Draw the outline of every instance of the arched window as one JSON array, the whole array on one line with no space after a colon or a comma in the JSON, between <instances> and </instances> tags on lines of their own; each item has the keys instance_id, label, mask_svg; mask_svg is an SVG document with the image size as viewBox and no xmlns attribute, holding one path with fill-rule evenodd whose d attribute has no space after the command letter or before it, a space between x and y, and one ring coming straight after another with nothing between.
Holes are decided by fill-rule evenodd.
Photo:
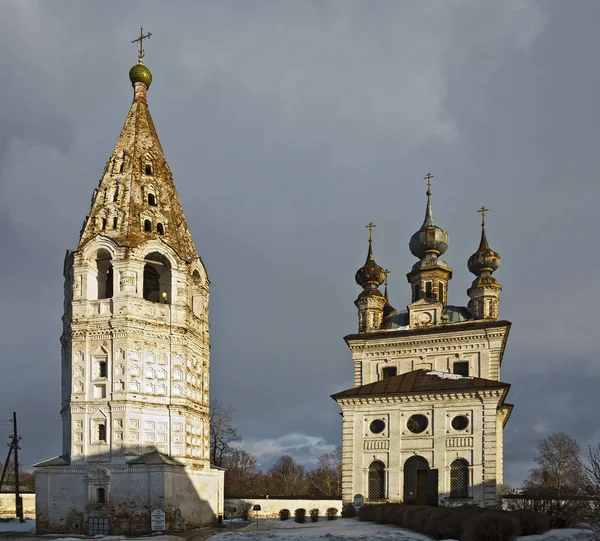
<instances>
[{"instance_id":1,"label":"arched window","mask_svg":"<svg viewBox=\"0 0 600 541\"><path fill-rule=\"evenodd\" d=\"M153 173L152 169L152 165L150 163L146 163L145 166L145 174L148 175L152 175Z\"/></svg>"},{"instance_id":2,"label":"arched window","mask_svg":"<svg viewBox=\"0 0 600 541\"><path fill-rule=\"evenodd\" d=\"M468 498L469 488L469 463L464 459L457 459L452 462L450 470L450 498Z\"/></svg>"},{"instance_id":3,"label":"arched window","mask_svg":"<svg viewBox=\"0 0 600 541\"><path fill-rule=\"evenodd\" d=\"M380 461L375 461L370 464L368 474L368 494L370 500L383 499L385 498L385 465Z\"/></svg>"},{"instance_id":4,"label":"arched window","mask_svg":"<svg viewBox=\"0 0 600 541\"><path fill-rule=\"evenodd\" d=\"M158 223L157 226L157 231L158 235L164 235L164 227L162 223Z\"/></svg>"},{"instance_id":5,"label":"arched window","mask_svg":"<svg viewBox=\"0 0 600 541\"><path fill-rule=\"evenodd\" d=\"M143 280L143 296L145 300L156 302L170 302L171 294L171 271L168 259L160 253L154 252L146 256L145 261ZM163 293L166 293L166 300L163 296Z\"/></svg>"},{"instance_id":6,"label":"arched window","mask_svg":"<svg viewBox=\"0 0 600 541\"><path fill-rule=\"evenodd\" d=\"M102 248L96 255L97 285L97 299L105 299L112 298L113 294L113 274L112 259L110 253Z\"/></svg>"},{"instance_id":7,"label":"arched window","mask_svg":"<svg viewBox=\"0 0 600 541\"><path fill-rule=\"evenodd\" d=\"M101 228L103 231L106 230L107 219L104 217L101 222Z\"/></svg>"},{"instance_id":8,"label":"arched window","mask_svg":"<svg viewBox=\"0 0 600 541\"><path fill-rule=\"evenodd\" d=\"M106 502L106 493L104 488L97 488L96 491L96 503L99 504L105 504Z\"/></svg>"},{"instance_id":9,"label":"arched window","mask_svg":"<svg viewBox=\"0 0 600 541\"><path fill-rule=\"evenodd\" d=\"M156 197L154 193L149 192L148 195L148 204L151 206L157 206L157 204Z\"/></svg>"},{"instance_id":10,"label":"arched window","mask_svg":"<svg viewBox=\"0 0 600 541\"><path fill-rule=\"evenodd\" d=\"M120 184L116 183L114 188L113 197L113 202L118 202L119 194L119 185Z\"/></svg>"},{"instance_id":11,"label":"arched window","mask_svg":"<svg viewBox=\"0 0 600 541\"><path fill-rule=\"evenodd\" d=\"M152 230L152 225L150 220L148 219L147 218L144 222L144 231L147 232L151 232Z\"/></svg>"}]
</instances>

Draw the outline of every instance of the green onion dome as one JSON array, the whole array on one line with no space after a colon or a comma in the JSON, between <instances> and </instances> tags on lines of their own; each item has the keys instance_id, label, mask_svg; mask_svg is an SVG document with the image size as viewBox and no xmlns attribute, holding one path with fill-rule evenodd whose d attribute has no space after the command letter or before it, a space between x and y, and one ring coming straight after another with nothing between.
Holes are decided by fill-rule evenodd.
<instances>
[{"instance_id":1,"label":"green onion dome","mask_svg":"<svg viewBox=\"0 0 600 541\"><path fill-rule=\"evenodd\" d=\"M136 64L130 69L129 76L132 85L135 85L136 82L141 82L146 84L146 88L150 86L152 82L152 75L150 71L147 67L142 64Z\"/></svg>"}]
</instances>

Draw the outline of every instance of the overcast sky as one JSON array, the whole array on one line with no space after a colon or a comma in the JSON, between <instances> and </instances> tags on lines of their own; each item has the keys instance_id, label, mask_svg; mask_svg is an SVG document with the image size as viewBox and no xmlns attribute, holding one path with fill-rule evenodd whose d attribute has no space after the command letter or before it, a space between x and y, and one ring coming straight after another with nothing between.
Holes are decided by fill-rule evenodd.
<instances>
[{"instance_id":1,"label":"overcast sky","mask_svg":"<svg viewBox=\"0 0 600 541\"><path fill-rule=\"evenodd\" d=\"M553 431L566 431L585 446L600 441L599 407L600 362L597 358L598 256L595 243L600 195L598 187L600 70L598 66L600 4L596 1L313 1L105 2L0 0L0 238L3 250L0 278L2 283L0 421L18 411L24 462L29 464L61 453L60 390L60 345L64 252L75 248L92 193L111 154L133 97L127 71L137 61L134 39L142 25L154 35L145 45L146 63L154 77L148 100L195 242L211 277L211 394L236 410L235 419L250 451L259 455L263 466L285 452L308 464L341 441L341 420L331 394L353 385L352 359L342 337L357 330L355 270L365 261L369 220L375 221L374 248L377 263L390 269L390 302L400 309L410 301L406 274L415 260L407 248L410 235L421 226L425 204L423 174L433 172L433 217L449 233L450 247L444 258L455 271L449 290L449 303L465 305L471 278L465 263L479 243L479 206L488 206L488 240L502 258L500 316L513 322L500 377L512 385L509 398L516 406L505 432L505 480L517 485L529 471L535 442Z\"/></svg>"}]
</instances>

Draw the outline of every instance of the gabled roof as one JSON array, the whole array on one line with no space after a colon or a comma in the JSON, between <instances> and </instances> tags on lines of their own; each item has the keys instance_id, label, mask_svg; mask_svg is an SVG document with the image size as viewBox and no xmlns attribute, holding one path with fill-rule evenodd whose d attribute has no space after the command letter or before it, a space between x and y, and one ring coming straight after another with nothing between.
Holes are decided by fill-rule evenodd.
<instances>
[{"instance_id":1,"label":"gabled roof","mask_svg":"<svg viewBox=\"0 0 600 541\"><path fill-rule=\"evenodd\" d=\"M155 450L149 453L144 454L137 458L133 459L127 461L128 464L144 464L148 465L153 464L162 464L178 466L184 466L184 464L170 456Z\"/></svg>"},{"instance_id":2,"label":"gabled roof","mask_svg":"<svg viewBox=\"0 0 600 541\"><path fill-rule=\"evenodd\" d=\"M335 400L346 398L358 398L372 396L379 396L460 392L470 392L493 389L504 389L506 394L511 385L498 381L475 377L461 377L456 375L419 369L368 384L348 389L331 396Z\"/></svg>"}]
</instances>

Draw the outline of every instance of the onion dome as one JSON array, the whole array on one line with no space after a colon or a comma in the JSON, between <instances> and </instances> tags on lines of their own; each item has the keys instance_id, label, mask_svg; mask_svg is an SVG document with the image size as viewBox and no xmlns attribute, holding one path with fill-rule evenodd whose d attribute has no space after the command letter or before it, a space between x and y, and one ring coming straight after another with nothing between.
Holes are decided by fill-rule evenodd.
<instances>
[{"instance_id":1,"label":"onion dome","mask_svg":"<svg viewBox=\"0 0 600 541\"><path fill-rule=\"evenodd\" d=\"M498 269L501 263L500 257L498 253L494 251L489 247L486 235L485 220L485 213L488 209L482 207L479 211L482 215L482 231L480 244L478 249L468 260L467 266L470 272L479 277L483 273L491 273Z\"/></svg>"},{"instance_id":2,"label":"onion dome","mask_svg":"<svg viewBox=\"0 0 600 541\"><path fill-rule=\"evenodd\" d=\"M430 185L428 185L427 196L427 203L425 219L420 229L412 235L409 244L410 251L416 257L420 259L424 258L428 254L432 254L436 256L442 255L447 249L449 240L448 235L443 229L436 225L433 219L430 199L431 195Z\"/></svg>"},{"instance_id":3,"label":"onion dome","mask_svg":"<svg viewBox=\"0 0 600 541\"><path fill-rule=\"evenodd\" d=\"M140 63L138 63L131 68L129 72L129 77L133 86L137 82L145 83L148 88L152 82L152 75L150 71L147 67Z\"/></svg>"},{"instance_id":4,"label":"onion dome","mask_svg":"<svg viewBox=\"0 0 600 541\"><path fill-rule=\"evenodd\" d=\"M369 245L367 257L365 264L356 272L355 279L358 285L360 285L364 290L358 297L372 296L370 295L382 296L377 287L384 282L386 277L384 269L376 263L373 255L372 244L372 228L376 226L372 222L367 226L370 230L369 239Z\"/></svg>"}]
</instances>

